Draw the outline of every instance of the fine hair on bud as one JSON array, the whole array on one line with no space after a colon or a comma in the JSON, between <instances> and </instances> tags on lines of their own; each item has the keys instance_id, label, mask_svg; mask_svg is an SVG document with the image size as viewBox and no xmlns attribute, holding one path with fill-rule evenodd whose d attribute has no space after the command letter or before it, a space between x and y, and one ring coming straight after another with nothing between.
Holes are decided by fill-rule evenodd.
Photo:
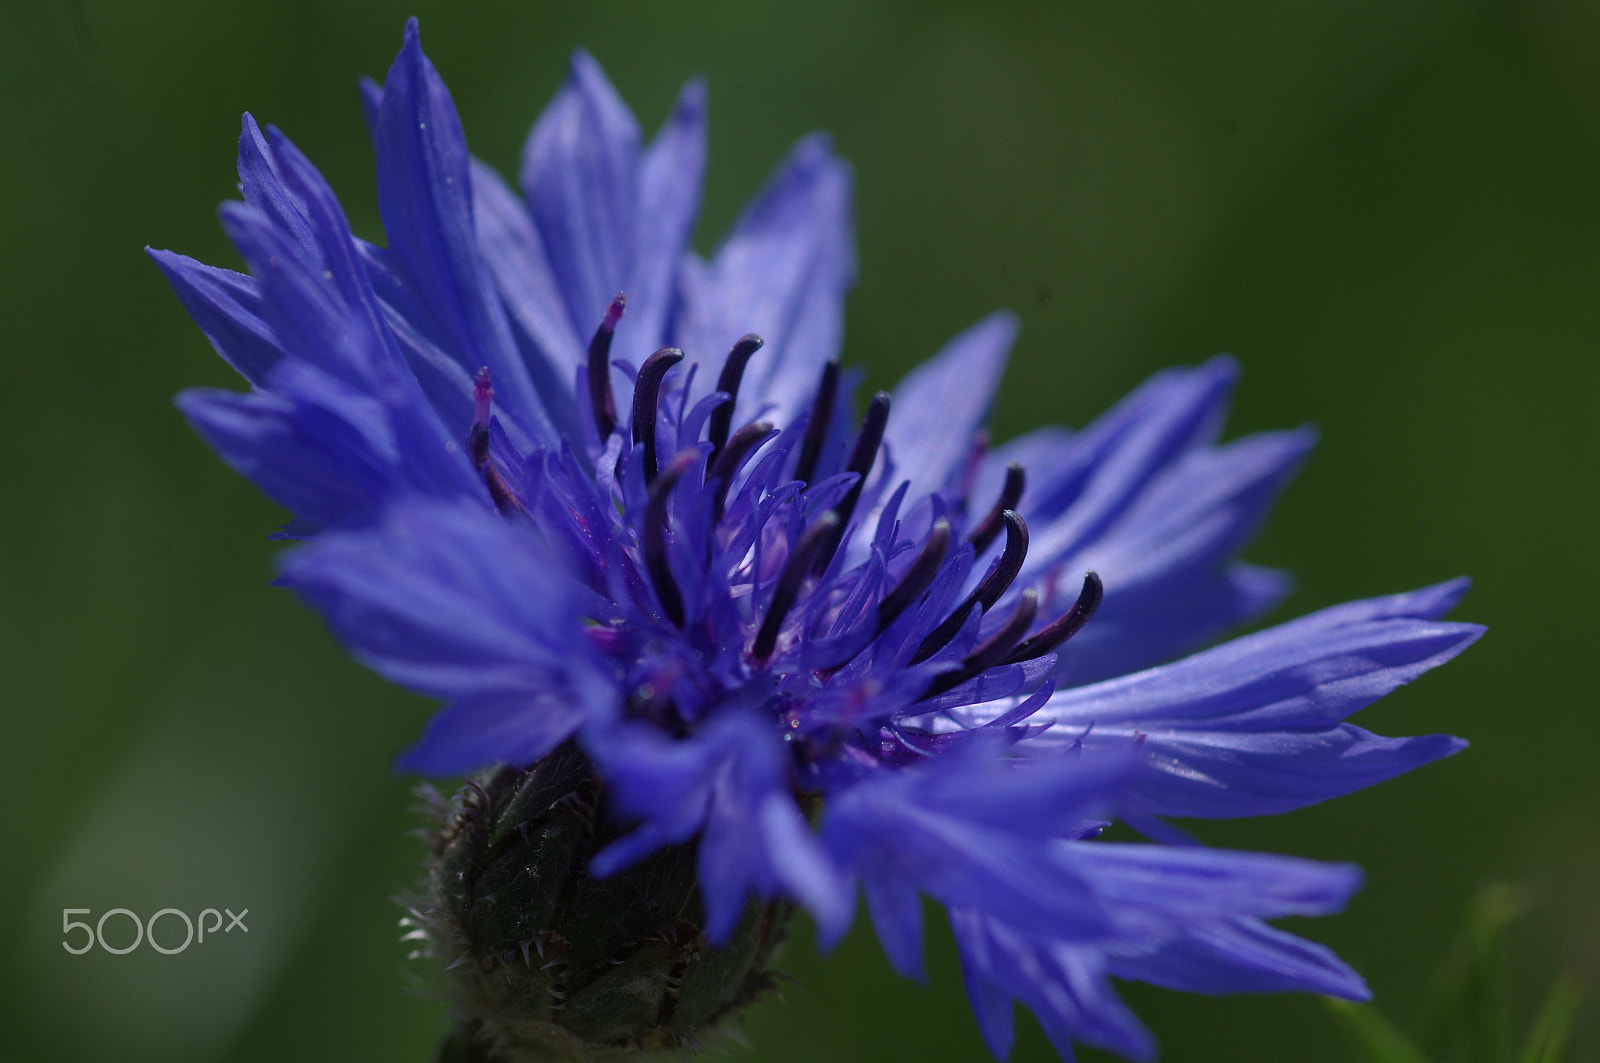
<instances>
[{"instance_id":1,"label":"fine hair on bud","mask_svg":"<svg viewBox=\"0 0 1600 1063\"><path fill-rule=\"evenodd\" d=\"M424 895L402 922L443 971L453 1024L434 1057L437 1063L560 1063L628 1058L653 1050L693 1051L730 1032L723 1027L738 1011L770 993L779 977L768 969L794 909L790 902L749 903L729 941L714 948L706 938L693 844L667 847L621 872L599 879L589 873L590 859L624 831L605 812L602 780L578 747L569 741L527 770L505 767L472 777L451 799L434 801L426 835L430 850Z\"/></svg>"}]
</instances>

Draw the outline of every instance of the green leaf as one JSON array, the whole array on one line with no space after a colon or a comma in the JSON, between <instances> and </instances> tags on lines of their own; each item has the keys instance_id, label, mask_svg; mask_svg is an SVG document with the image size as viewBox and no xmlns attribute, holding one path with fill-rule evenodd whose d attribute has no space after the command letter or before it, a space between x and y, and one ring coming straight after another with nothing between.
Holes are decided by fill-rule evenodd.
<instances>
[{"instance_id":1,"label":"green leaf","mask_svg":"<svg viewBox=\"0 0 1600 1063\"><path fill-rule=\"evenodd\" d=\"M1505 927L1529 911L1529 901L1524 889L1499 883L1485 887L1474 898L1458 942L1437 973L1419 1026L1419 1042L1437 1057L1449 1056L1465 1044L1468 1063L1501 1063L1512 1058L1508 1028L1503 947Z\"/></svg>"},{"instance_id":2,"label":"green leaf","mask_svg":"<svg viewBox=\"0 0 1600 1063\"><path fill-rule=\"evenodd\" d=\"M1582 985L1571 974L1561 974L1555 979L1534 1021L1527 1040L1519 1057L1519 1063L1560 1063L1565 1050L1583 993Z\"/></svg>"},{"instance_id":3,"label":"green leaf","mask_svg":"<svg viewBox=\"0 0 1600 1063\"><path fill-rule=\"evenodd\" d=\"M1375 1007L1369 1004L1358 1004L1331 998L1324 998L1324 1002L1330 1011L1341 1020L1345 1029L1361 1052L1364 1063L1428 1063L1427 1058L1407 1036L1398 1029Z\"/></svg>"}]
</instances>

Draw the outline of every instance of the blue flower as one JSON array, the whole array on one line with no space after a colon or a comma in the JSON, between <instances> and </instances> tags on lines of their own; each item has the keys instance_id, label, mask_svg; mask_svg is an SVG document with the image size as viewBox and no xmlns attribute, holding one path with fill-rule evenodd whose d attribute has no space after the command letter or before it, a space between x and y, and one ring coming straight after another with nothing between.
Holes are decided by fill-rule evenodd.
<instances>
[{"instance_id":1,"label":"blue flower","mask_svg":"<svg viewBox=\"0 0 1600 1063\"><path fill-rule=\"evenodd\" d=\"M849 171L819 135L800 142L709 260L690 250L706 150L704 89L692 81L650 144L592 59L583 53L527 141L517 190L469 156L450 96L422 51L414 21L383 86L365 89L386 247L356 239L324 178L283 135L245 118L238 159L243 198L220 211L250 275L152 252L206 337L253 389L185 391L178 405L221 456L294 514L282 580L318 609L355 656L388 679L446 702L401 765L433 775L536 761L573 739L604 776L610 810L633 828L593 860L595 874L613 874L663 848L695 842L709 937L726 941L749 898L792 898L808 908L828 943L849 927L859 893L895 968L920 979L923 895L947 907L981 1029L997 1056L1010 1049L1013 1000L1033 1009L1065 1058L1076 1039L1143 1060L1154 1046L1108 981L1120 977L1204 993L1301 989L1361 999L1362 980L1329 952L1263 921L1339 910L1361 879L1355 868L1198 847L1164 819L1277 814L1382 781L1462 748L1452 737L1383 738L1345 721L1359 709L1461 651L1482 629L1443 620L1465 582L1348 604L1182 657L1279 602L1286 577L1232 560L1314 441L1306 429L1217 442L1236 368L1228 359L1159 374L1086 430L1045 429L991 448L982 428L1016 325L1003 313L980 322L856 416L839 354L843 299L854 278ZM1167 845L1095 840L1117 818Z\"/></svg>"}]
</instances>

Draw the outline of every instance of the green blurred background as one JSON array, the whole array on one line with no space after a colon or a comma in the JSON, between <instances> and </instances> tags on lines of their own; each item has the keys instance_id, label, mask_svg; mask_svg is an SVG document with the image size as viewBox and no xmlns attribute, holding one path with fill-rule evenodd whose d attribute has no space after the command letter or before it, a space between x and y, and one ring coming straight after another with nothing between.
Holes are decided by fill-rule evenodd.
<instances>
[{"instance_id":1,"label":"green blurred background","mask_svg":"<svg viewBox=\"0 0 1600 1063\"><path fill-rule=\"evenodd\" d=\"M1600 5L1579 0L1514 3L1318 0L1209 3L591 3L5 0L0 19L0 798L0 1057L9 1060L426 1060L441 1012L402 955L392 900L420 867L407 781L388 769L430 710L349 663L310 613L268 585L281 513L207 453L169 404L181 386L234 383L140 250L148 243L234 266L212 208L233 193L233 143L243 109L284 128L329 176L362 234L380 236L355 78L385 71L410 13L455 95L474 151L506 171L576 44L591 48L651 131L686 75L708 76L713 114L708 197L697 243L708 250L794 138L827 127L856 167L861 280L850 306L845 354L882 387L993 307L1015 308L1025 325L995 416L1001 438L1046 421L1082 424L1155 369L1230 350L1245 366L1230 433L1315 422L1324 441L1248 557L1300 575L1282 616L1470 572L1478 582L1461 612L1492 632L1460 661L1368 710L1362 722L1385 733L1458 732L1472 750L1393 784L1281 819L1201 826L1208 842L1363 863L1370 882L1345 915L1300 927L1354 962L1401 1024L1413 1015L1474 891L1489 881L1526 883L1541 903L1512 948L1511 1005L1522 1022L1557 968L1592 969L1600 946L1600 784L1596 780L1596 417L1600 412ZM931 989L893 977L864 925L831 957L816 956L805 928L785 955L797 984L748 1019L752 1061L984 1059L945 931L934 921ZM1206 999L1129 989L1172 1061L1342 1060L1350 1051L1317 1001L1291 997ZM249 908L248 927L172 956L62 952L60 910ZM1036 1027L1024 1021L1015 1060L1054 1058Z\"/></svg>"}]
</instances>

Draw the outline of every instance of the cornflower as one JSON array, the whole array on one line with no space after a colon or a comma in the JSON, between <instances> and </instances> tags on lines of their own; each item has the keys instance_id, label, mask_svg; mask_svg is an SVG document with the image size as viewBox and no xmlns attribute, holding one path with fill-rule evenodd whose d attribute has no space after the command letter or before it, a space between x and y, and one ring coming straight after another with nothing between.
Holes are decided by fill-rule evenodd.
<instances>
[{"instance_id":1,"label":"cornflower","mask_svg":"<svg viewBox=\"0 0 1600 1063\"><path fill-rule=\"evenodd\" d=\"M1383 738L1345 721L1355 711L1460 652L1482 629L1442 620L1466 582L1349 603L1192 653L1282 599L1286 576L1231 560L1314 442L1308 429L1217 442L1236 368L1227 358L1159 374L1082 432L1047 428L992 447L982 429L1016 326L1004 313L982 321L857 413L839 356L843 299L854 278L849 172L820 135L801 140L709 260L690 250L705 159L705 89L692 81L649 146L594 60L582 53L526 143L517 191L468 154L452 99L422 50L414 20L384 85L364 85L386 247L355 238L330 187L286 137L245 117L238 155L242 197L220 213L250 275L152 252L201 330L253 389L184 391L178 406L221 457L293 513L281 580L317 609L354 656L387 678L446 703L399 766L435 777L477 772L439 811L428 891L405 921L421 951L448 961L458 1020L444 1059L559 1059L693 1043L770 986L770 959L796 906L809 912L826 947L849 928L860 895L894 968L923 978L922 897L946 907L982 1036L998 1057L1011 1048L1013 1001L1031 1008L1064 1059L1076 1040L1147 1060L1155 1044L1109 983L1119 977L1202 993L1303 990L1362 1000L1363 980L1329 951L1265 921L1338 911L1361 880L1355 867L1201 847L1165 820L1278 814L1382 781L1462 748L1452 736ZM1100 840L1120 820L1153 843Z\"/></svg>"}]
</instances>

